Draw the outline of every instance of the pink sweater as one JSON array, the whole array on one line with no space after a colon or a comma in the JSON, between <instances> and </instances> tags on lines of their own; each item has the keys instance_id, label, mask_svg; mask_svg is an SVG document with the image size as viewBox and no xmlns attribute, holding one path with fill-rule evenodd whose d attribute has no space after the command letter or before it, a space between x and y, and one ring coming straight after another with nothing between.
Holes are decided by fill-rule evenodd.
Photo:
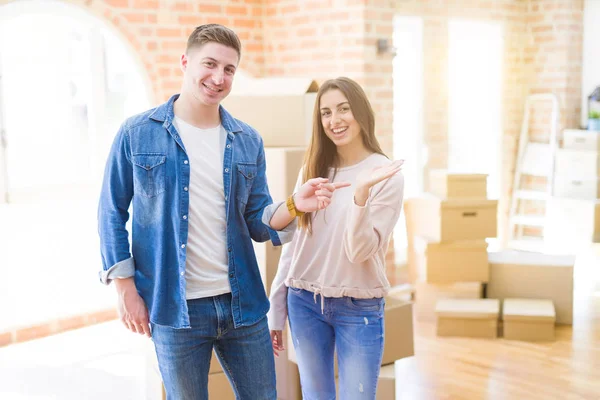
<instances>
[{"instance_id":1,"label":"pink sweater","mask_svg":"<svg viewBox=\"0 0 600 400\"><path fill-rule=\"evenodd\" d=\"M357 175L363 170L392 162L380 154L373 154L356 165L338 169L334 182L350 182L353 186L337 190L329 207L313 216L312 225L313 234L309 235L305 229L297 231L292 241L283 247L277 273L272 285L270 297L271 306L268 316L269 325L271 330L283 330L287 316L287 288L292 287L304 289L326 297L344 297L369 298L382 297L386 294L390 286L385 273L385 259L391 233L399 218L402 206L404 181L403 175L399 172L391 178L376 185L371 189L369 199L363 208L354 203L353 196ZM300 182L302 171L297 181Z\"/></svg>"}]
</instances>

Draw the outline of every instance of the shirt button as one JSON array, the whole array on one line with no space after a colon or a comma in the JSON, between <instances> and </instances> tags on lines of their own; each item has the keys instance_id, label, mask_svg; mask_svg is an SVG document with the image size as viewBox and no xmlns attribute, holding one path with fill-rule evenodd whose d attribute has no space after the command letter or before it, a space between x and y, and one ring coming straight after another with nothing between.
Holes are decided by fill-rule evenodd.
<instances>
[{"instance_id":1,"label":"shirt button","mask_svg":"<svg viewBox=\"0 0 600 400\"><path fill-rule=\"evenodd\" d=\"M189 163L188 160L184 160L184 164L188 165L187 164Z\"/></svg>"},{"instance_id":2,"label":"shirt button","mask_svg":"<svg viewBox=\"0 0 600 400\"><path fill-rule=\"evenodd\" d=\"M188 191L188 187L186 187L188 186L184 187L184 191L188 192L186 191Z\"/></svg>"},{"instance_id":3,"label":"shirt button","mask_svg":"<svg viewBox=\"0 0 600 400\"><path fill-rule=\"evenodd\" d=\"M228 144L226 147L229 149L230 147L231 149L231 145Z\"/></svg>"},{"instance_id":4,"label":"shirt button","mask_svg":"<svg viewBox=\"0 0 600 400\"><path fill-rule=\"evenodd\" d=\"M228 173L229 171L229 169L227 168L225 168L225 172Z\"/></svg>"},{"instance_id":5,"label":"shirt button","mask_svg":"<svg viewBox=\"0 0 600 400\"><path fill-rule=\"evenodd\" d=\"M231 273L228 275L232 278L235 276L233 275L235 274Z\"/></svg>"},{"instance_id":6,"label":"shirt button","mask_svg":"<svg viewBox=\"0 0 600 400\"><path fill-rule=\"evenodd\" d=\"M230 246L228 249L228 252L231 252L232 250Z\"/></svg>"},{"instance_id":7,"label":"shirt button","mask_svg":"<svg viewBox=\"0 0 600 400\"><path fill-rule=\"evenodd\" d=\"M185 220L187 220L187 215L184 215L182 218Z\"/></svg>"},{"instance_id":8,"label":"shirt button","mask_svg":"<svg viewBox=\"0 0 600 400\"><path fill-rule=\"evenodd\" d=\"M181 247L183 249L187 246L184 244L182 244Z\"/></svg>"},{"instance_id":9,"label":"shirt button","mask_svg":"<svg viewBox=\"0 0 600 400\"><path fill-rule=\"evenodd\" d=\"M179 274L182 276L184 276L185 273L183 271Z\"/></svg>"}]
</instances>

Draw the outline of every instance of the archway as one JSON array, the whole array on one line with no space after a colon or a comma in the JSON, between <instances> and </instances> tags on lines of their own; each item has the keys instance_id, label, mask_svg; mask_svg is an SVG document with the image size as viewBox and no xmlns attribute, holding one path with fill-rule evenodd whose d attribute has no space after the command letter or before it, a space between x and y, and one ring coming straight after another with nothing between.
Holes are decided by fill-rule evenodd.
<instances>
[{"instance_id":1,"label":"archway","mask_svg":"<svg viewBox=\"0 0 600 400\"><path fill-rule=\"evenodd\" d=\"M0 272L5 277L0 284L0 303L12 305L1 312L0 333L15 326L26 326L68 316L85 313L113 306L113 294L97 283L96 271L101 269L96 230L95 212L106 153L123 118L148 108L154 101L146 71L120 33L110 24L81 7L58 1L16 1L0 6L0 83L0 115L5 145L0 153L0 165L4 169L0 175L0 190L8 203L0 206Z\"/></svg>"}]
</instances>

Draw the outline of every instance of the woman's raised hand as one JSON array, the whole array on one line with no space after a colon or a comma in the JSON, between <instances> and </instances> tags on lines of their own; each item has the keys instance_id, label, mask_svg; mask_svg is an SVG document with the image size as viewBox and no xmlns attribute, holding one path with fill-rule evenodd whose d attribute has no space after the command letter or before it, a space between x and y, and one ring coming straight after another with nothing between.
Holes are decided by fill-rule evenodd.
<instances>
[{"instance_id":1,"label":"woman's raised hand","mask_svg":"<svg viewBox=\"0 0 600 400\"><path fill-rule=\"evenodd\" d=\"M355 191L355 203L360 206L364 206L368 197L370 188L379 183L391 177L401 170L404 160L396 160L385 166L380 166L365 170L358 174Z\"/></svg>"}]
</instances>

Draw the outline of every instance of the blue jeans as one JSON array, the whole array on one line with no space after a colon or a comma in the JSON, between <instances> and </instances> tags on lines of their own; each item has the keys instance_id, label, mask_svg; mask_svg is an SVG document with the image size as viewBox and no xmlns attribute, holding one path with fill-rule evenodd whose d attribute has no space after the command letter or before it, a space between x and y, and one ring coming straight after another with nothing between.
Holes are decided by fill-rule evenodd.
<instances>
[{"instance_id":1,"label":"blue jeans","mask_svg":"<svg viewBox=\"0 0 600 400\"><path fill-rule=\"evenodd\" d=\"M231 384L237 399L248 400L276 400L275 366L271 341L266 317L252 325L234 329L231 308L231 294L191 300L187 300L191 329L178 329L152 324L152 338L154 342L160 369L168 400L208 400L208 376L213 346L222 367Z\"/></svg>"},{"instance_id":2,"label":"blue jeans","mask_svg":"<svg viewBox=\"0 0 600 400\"><path fill-rule=\"evenodd\" d=\"M384 338L384 298L358 299L349 297L335 298L325 298L308 291L289 287L288 292L288 312L291 334L297 357L304 400L328 400L336 398L334 370L334 348L337 353L339 372L339 389L340 399L347 400L361 399L374 400L376 395L377 383L383 354Z\"/></svg>"}]
</instances>

